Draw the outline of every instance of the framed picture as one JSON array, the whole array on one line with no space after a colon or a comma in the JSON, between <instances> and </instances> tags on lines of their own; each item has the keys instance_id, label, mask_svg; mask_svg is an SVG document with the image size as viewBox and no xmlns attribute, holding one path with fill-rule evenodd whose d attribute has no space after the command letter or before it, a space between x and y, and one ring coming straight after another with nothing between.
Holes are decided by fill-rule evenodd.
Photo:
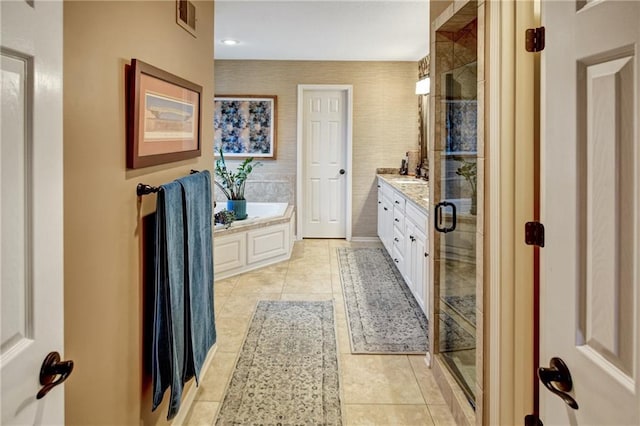
<instances>
[{"instance_id":1,"label":"framed picture","mask_svg":"<svg viewBox=\"0 0 640 426\"><path fill-rule=\"evenodd\" d=\"M127 78L127 168L136 169L201 156L201 101L202 87L136 59L132 59Z\"/></svg>"},{"instance_id":2,"label":"framed picture","mask_svg":"<svg viewBox=\"0 0 640 426\"><path fill-rule=\"evenodd\" d=\"M216 156L221 147L225 157L241 159L251 157L269 159L276 159L276 149L277 97L266 95L221 95L215 97L214 120L214 148Z\"/></svg>"}]
</instances>

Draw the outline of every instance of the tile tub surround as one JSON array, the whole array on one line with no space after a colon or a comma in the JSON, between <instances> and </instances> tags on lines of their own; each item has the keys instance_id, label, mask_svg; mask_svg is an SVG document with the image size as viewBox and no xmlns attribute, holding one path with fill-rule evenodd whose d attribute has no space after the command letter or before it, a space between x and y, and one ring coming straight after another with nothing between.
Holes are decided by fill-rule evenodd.
<instances>
[{"instance_id":1,"label":"tile tub surround","mask_svg":"<svg viewBox=\"0 0 640 426\"><path fill-rule=\"evenodd\" d=\"M245 189L245 198L251 202L276 202L280 203L285 202L291 205L295 205L296 175L289 173L264 173L254 170L248 179ZM218 204L226 202L226 198L222 192L216 187L214 193L215 199Z\"/></svg>"},{"instance_id":2,"label":"tile tub surround","mask_svg":"<svg viewBox=\"0 0 640 426\"><path fill-rule=\"evenodd\" d=\"M334 300L343 410L343 424L416 425L456 425L455 421L435 380L434 372L425 365L424 355L355 355L351 353L338 264L337 247L382 247L380 243L306 239L295 243L291 259L263 269L219 281L214 285L216 322L218 327L218 348L207 371L203 372L201 383L185 425L209 425L213 424L240 350L258 300Z\"/></svg>"},{"instance_id":3,"label":"tile tub surround","mask_svg":"<svg viewBox=\"0 0 640 426\"><path fill-rule=\"evenodd\" d=\"M429 214L429 182L421 179L410 176L395 174L378 174L377 176L382 179L403 194L426 214ZM402 183L408 180L412 180L412 183Z\"/></svg>"}]
</instances>

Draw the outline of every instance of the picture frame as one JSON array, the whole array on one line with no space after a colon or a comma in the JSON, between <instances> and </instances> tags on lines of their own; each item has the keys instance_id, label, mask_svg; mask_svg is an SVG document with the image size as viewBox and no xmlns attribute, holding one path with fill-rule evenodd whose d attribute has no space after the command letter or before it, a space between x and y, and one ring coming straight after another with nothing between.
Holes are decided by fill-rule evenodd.
<instances>
[{"instance_id":1,"label":"picture frame","mask_svg":"<svg viewBox=\"0 0 640 426\"><path fill-rule=\"evenodd\" d=\"M201 119L202 87L137 59L133 59L127 70L127 168L134 169L152 166L201 156Z\"/></svg>"},{"instance_id":2,"label":"picture frame","mask_svg":"<svg viewBox=\"0 0 640 426\"><path fill-rule=\"evenodd\" d=\"M277 96L273 95L216 95L214 101L214 155L217 156L221 147L225 157L230 158L243 159L251 157L263 159L276 159L277 137Z\"/></svg>"}]
</instances>

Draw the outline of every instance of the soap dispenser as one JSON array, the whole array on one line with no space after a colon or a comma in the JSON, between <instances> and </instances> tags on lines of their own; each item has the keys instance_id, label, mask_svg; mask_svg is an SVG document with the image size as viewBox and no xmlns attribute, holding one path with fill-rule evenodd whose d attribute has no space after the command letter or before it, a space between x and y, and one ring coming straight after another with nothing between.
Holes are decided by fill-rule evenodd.
<instances>
[{"instance_id":1,"label":"soap dispenser","mask_svg":"<svg viewBox=\"0 0 640 426\"><path fill-rule=\"evenodd\" d=\"M408 153L409 152L405 153L405 157L406 158L402 159L401 165L400 172L401 175L407 175L408 173Z\"/></svg>"}]
</instances>

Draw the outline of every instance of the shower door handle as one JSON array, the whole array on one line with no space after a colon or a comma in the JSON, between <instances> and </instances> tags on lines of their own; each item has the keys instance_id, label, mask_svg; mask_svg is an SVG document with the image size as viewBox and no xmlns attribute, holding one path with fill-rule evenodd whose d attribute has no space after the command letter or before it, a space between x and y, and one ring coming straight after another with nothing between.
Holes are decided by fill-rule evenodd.
<instances>
[{"instance_id":1,"label":"shower door handle","mask_svg":"<svg viewBox=\"0 0 640 426\"><path fill-rule=\"evenodd\" d=\"M455 204L447 201L443 201L435 205L435 209L434 222L435 230L439 232L446 233L451 232L455 230L457 225L457 212ZM450 227L441 227L442 219L442 208L451 206L452 212L452 223Z\"/></svg>"}]
</instances>

